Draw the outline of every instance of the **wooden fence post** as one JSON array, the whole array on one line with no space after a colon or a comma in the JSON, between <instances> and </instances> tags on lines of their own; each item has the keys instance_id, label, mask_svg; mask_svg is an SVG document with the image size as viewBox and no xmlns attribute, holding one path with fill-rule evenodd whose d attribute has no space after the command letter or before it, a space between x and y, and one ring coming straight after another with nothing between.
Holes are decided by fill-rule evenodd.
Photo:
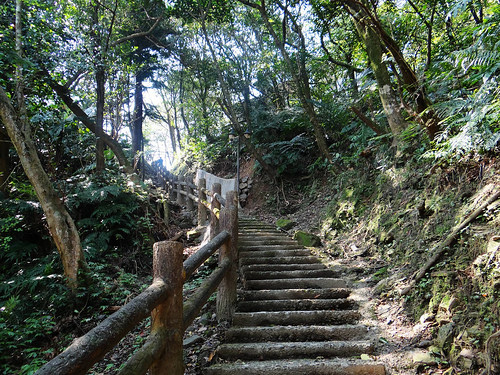
<instances>
[{"instance_id":1,"label":"wooden fence post","mask_svg":"<svg viewBox=\"0 0 500 375\"><path fill-rule=\"evenodd\" d=\"M237 297L237 274L238 252L237 248L238 236L238 217L237 194L235 191L231 191L226 194L226 206L221 210L220 221L221 230L226 230L231 234L230 238L221 246L219 253L219 266L226 257L230 260L231 266L219 286L217 294L217 302L216 311L218 321L224 321L231 322L233 315Z\"/></svg>"},{"instance_id":2,"label":"wooden fence post","mask_svg":"<svg viewBox=\"0 0 500 375\"><path fill-rule=\"evenodd\" d=\"M205 225L207 220L207 209L203 202L207 200L206 193L202 190L206 189L206 179L202 178L200 178L198 182L198 195L199 199L198 204L198 226L201 226L200 227Z\"/></svg>"},{"instance_id":3,"label":"wooden fence post","mask_svg":"<svg viewBox=\"0 0 500 375\"><path fill-rule=\"evenodd\" d=\"M171 180L170 178L169 194L170 200L173 201L177 198L176 197L174 190L176 189L176 177L174 176L172 176Z\"/></svg>"},{"instance_id":4,"label":"wooden fence post","mask_svg":"<svg viewBox=\"0 0 500 375\"><path fill-rule=\"evenodd\" d=\"M177 187L177 203L181 206L183 205L184 201L182 193L182 186L181 182L185 181L183 177L179 177Z\"/></svg>"},{"instance_id":5,"label":"wooden fence post","mask_svg":"<svg viewBox=\"0 0 500 375\"><path fill-rule=\"evenodd\" d=\"M211 212L210 217L211 215L210 228L210 240L212 240L216 235L220 233L220 229L219 220L214 212L220 211L221 204L215 196L216 193L221 194L221 183L214 183L212 187L212 194L213 192L211 203Z\"/></svg>"},{"instance_id":6,"label":"wooden fence post","mask_svg":"<svg viewBox=\"0 0 500 375\"><path fill-rule=\"evenodd\" d=\"M188 211L193 211L194 209L194 203L193 199L189 197L189 195L193 195L194 193L193 189L191 185L193 182L191 178L187 178L189 179L186 179L187 184L186 187L186 191L188 195L186 196L187 206Z\"/></svg>"},{"instance_id":7,"label":"wooden fence post","mask_svg":"<svg viewBox=\"0 0 500 375\"><path fill-rule=\"evenodd\" d=\"M183 299L182 295L183 285L182 268L183 270L183 246L180 242L166 241L154 243L153 250L153 271L154 279L161 279L172 286L172 292L165 301L152 311L152 322L151 326L152 334L164 335L166 339L165 349L159 358L154 361L150 369L152 375L184 375L183 352Z\"/></svg>"}]
</instances>

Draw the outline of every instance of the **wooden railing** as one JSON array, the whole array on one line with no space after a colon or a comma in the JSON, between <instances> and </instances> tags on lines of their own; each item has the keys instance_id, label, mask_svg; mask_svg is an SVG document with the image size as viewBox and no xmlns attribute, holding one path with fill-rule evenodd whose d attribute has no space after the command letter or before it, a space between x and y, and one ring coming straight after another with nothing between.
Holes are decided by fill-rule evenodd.
<instances>
[{"instance_id":1,"label":"wooden railing","mask_svg":"<svg viewBox=\"0 0 500 375\"><path fill-rule=\"evenodd\" d=\"M121 375L143 374L150 370L151 375L184 375L183 355L183 333L196 317L211 295L217 289L216 313L219 321L231 321L236 301L238 212L236 191L228 192L225 199L220 196L220 184L214 184L213 191L206 190L204 180L200 180L198 188L189 182L178 181L177 188L172 188L178 201L180 196L186 197L188 207L194 208L194 202L198 202L198 222L206 223L208 211L210 214L211 240L183 262L183 246L180 242L166 241L155 243L153 249L153 282L147 289L82 337L78 338L63 352L38 370L35 374L40 375L84 374L120 341L124 336L149 315L152 317L151 332L145 343L125 364L117 373ZM186 302L183 302L182 290L184 283L205 260L215 253L220 248L218 266ZM206 199L207 195L213 197L210 204ZM198 195L193 194L196 188Z\"/></svg>"}]
</instances>

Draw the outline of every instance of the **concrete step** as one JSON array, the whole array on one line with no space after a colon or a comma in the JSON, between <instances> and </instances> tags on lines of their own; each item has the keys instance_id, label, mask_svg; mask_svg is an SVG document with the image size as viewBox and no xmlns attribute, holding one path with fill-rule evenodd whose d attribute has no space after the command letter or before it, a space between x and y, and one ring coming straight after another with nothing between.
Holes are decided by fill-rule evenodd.
<instances>
[{"instance_id":1,"label":"concrete step","mask_svg":"<svg viewBox=\"0 0 500 375\"><path fill-rule=\"evenodd\" d=\"M323 269L312 269L278 270L253 271L245 270L243 272L244 278L247 280L278 279L299 278L306 278L329 277L338 277L340 273L330 269L325 268Z\"/></svg>"},{"instance_id":2,"label":"concrete step","mask_svg":"<svg viewBox=\"0 0 500 375\"><path fill-rule=\"evenodd\" d=\"M276 272L285 271L290 271L317 270L326 269L325 265L321 263L312 263L310 264L253 264L242 266L241 269L243 273L249 272L266 271L278 271Z\"/></svg>"},{"instance_id":3,"label":"concrete step","mask_svg":"<svg viewBox=\"0 0 500 375\"><path fill-rule=\"evenodd\" d=\"M256 251L258 252L262 251L283 250L304 250L309 252L310 255L311 251L307 249L304 249L304 247L299 245L296 243L294 244L286 244L264 245L256 245L240 246L238 247L241 253L242 252L249 252Z\"/></svg>"},{"instance_id":4,"label":"concrete step","mask_svg":"<svg viewBox=\"0 0 500 375\"><path fill-rule=\"evenodd\" d=\"M350 294L350 290L347 288L325 288L321 289L301 289L269 290L257 290L253 291L243 290L238 290L239 299L245 301L268 300L275 299L279 300L298 299L324 299L347 298Z\"/></svg>"},{"instance_id":5,"label":"concrete step","mask_svg":"<svg viewBox=\"0 0 500 375\"><path fill-rule=\"evenodd\" d=\"M236 312L233 317L233 326L260 326L283 325L329 325L352 324L356 323L361 317L360 313L356 310L347 310L333 311L320 310L316 311L275 311L253 312Z\"/></svg>"},{"instance_id":6,"label":"concrete step","mask_svg":"<svg viewBox=\"0 0 500 375\"><path fill-rule=\"evenodd\" d=\"M275 342L282 341L286 342L307 341L359 340L368 332L368 328L363 325L346 325L324 326L314 325L312 326L274 326L252 327L238 327L230 328L226 333L225 341L229 343L242 342Z\"/></svg>"},{"instance_id":7,"label":"concrete step","mask_svg":"<svg viewBox=\"0 0 500 375\"><path fill-rule=\"evenodd\" d=\"M224 344L220 345L217 351L218 357L227 360L264 360L269 359L300 358L314 358L320 356L324 358L357 356L363 354L368 354L373 352L373 344L368 341L320 341L318 342L283 342L275 343L271 342L261 343L240 343Z\"/></svg>"},{"instance_id":8,"label":"concrete step","mask_svg":"<svg viewBox=\"0 0 500 375\"><path fill-rule=\"evenodd\" d=\"M237 305L237 311L242 312L274 311L296 311L319 310L331 310L352 309L357 307L354 301L343 298L339 299L303 299L281 300L240 301Z\"/></svg>"},{"instance_id":9,"label":"concrete step","mask_svg":"<svg viewBox=\"0 0 500 375\"><path fill-rule=\"evenodd\" d=\"M251 290L262 290L285 289L290 289L294 288L303 289L336 288L346 288L346 283L344 279L328 278L295 278L293 279L280 279L258 280L246 280L244 283L245 288Z\"/></svg>"},{"instance_id":10,"label":"concrete step","mask_svg":"<svg viewBox=\"0 0 500 375\"><path fill-rule=\"evenodd\" d=\"M281 258L273 257L249 257L240 259L240 265L245 266L243 265L256 264L302 264L321 263L317 257L313 256L298 256L294 257L285 257Z\"/></svg>"},{"instance_id":11,"label":"concrete step","mask_svg":"<svg viewBox=\"0 0 500 375\"><path fill-rule=\"evenodd\" d=\"M298 242L285 235L277 234L273 235L261 235L243 236L239 236L238 243L239 244L247 244L247 243L251 244L255 242L261 243L266 244L264 243L281 242L292 242L296 243Z\"/></svg>"},{"instance_id":12,"label":"concrete step","mask_svg":"<svg viewBox=\"0 0 500 375\"><path fill-rule=\"evenodd\" d=\"M240 223L239 226L239 230L256 230L254 229L263 230L271 230L276 232L277 230L278 229L274 226L268 224L252 223L246 223L244 224Z\"/></svg>"},{"instance_id":13,"label":"concrete step","mask_svg":"<svg viewBox=\"0 0 500 375\"><path fill-rule=\"evenodd\" d=\"M284 246L278 248L270 249L267 247L256 248L250 250L246 248L240 248L240 258L263 257L285 257L306 256L310 256L311 254L310 250L298 247Z\"/></svg>"},{"instance_id":14,"label":"concrete step","mask_svg":"<svg viewBox=\"0 0 500 375\"><path fill-rule=\"evenodd\" d=\"M296 359L278 360L256 361L240 361L233 363L216 364L207 369L206 375L310 375L385 375L386 373L384 365L370 361L355 360L342 358L334 359Z\"/></svg>"}]
</instances>

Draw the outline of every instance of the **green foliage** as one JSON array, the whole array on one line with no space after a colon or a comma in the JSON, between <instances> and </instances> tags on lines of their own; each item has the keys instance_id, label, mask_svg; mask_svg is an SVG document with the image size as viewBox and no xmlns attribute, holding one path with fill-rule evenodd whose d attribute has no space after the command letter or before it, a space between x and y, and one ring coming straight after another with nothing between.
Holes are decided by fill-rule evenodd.
<instances>
[{"instance_id":1,"label":"green foliage","mask_svg":"<svg viewBox=\"0 0 500 375\"><path fill-rule=\"evenodd\" d=\"M313 146L313 142L305 134L301 134L288 141L280 141L267 144L268 149L268 153L264 156L264 160L277 171L277 175L292 175L303 174L307 172L306 167L309 161L310 153Z\"/></svg>"},{"instance_id":2,"label":"green foliage","mask_svg":"<svg viewBox=\"0 0 500 375\"><path fill-rule=\"evenodd\" d=\"M428 152L427 156L437 158L458 158L471 152L483 153L495 150L500 140L500 83L497 72L500 67L500 55L499 51L500 41L497 30L500 23L499 6L494 4L491 15L483 23L467 29L473 38L472 43L465 48L454 52L447 58L439 62L440 66L445 67L447 71L436 71L433 79L436 83L435 96L443 100L435 104L434 109L443 119L443 131L435 140L434 149Z\"/></svg>"},{"instance_id":3,"label":"green foliage","mask_svg":"<svg viewBox=\"0 0 500 375\"><path fill-rule=\"evenodd\" d=\"M95 177L85 177L74 186L72 192L68 197L67 204L71 211L78 212L76 223L82 239L82 245L88 259L94 260L98 257L115 255L120 246L133 247L135 251L150 247L151 241L148 235L151 230L149 217L141 214L141 205L145 204L147 197L144 192L133 192L127 186L126 181L121 176L108 172L108 174Z\"/></svg>"},{"instance_id":4,"label":"green foliage","mask_svg":"<svg viewBox=\"0 0 500 375\"><path fill-rule=\"evenodd\" d=\"M228 0L177 0L170 10L171 15L185 20L189 22L202 19L209 22L223 22L231 20L231 15L232 1Z\"/></svg>"}]
</instances>

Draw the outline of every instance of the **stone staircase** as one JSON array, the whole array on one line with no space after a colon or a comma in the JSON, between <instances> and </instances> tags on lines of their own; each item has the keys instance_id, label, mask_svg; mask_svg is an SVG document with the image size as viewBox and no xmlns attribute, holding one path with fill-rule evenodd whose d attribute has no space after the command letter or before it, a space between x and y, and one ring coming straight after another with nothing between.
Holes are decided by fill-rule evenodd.
<instances>
[{"instance_id":1,"label":"stone staircase","mask_svg":"<svg viewBox=\"0 0 500 375\"><path fill-rule=\"evenodd\" d=\"M237 375L260 374L313 375L317 374L340 375L354 374L359 375L382 375L386 374L384 364L359 359L362 354L371 354L374 349L373 343L367 339L368 327L357 323L361 316L355 303L347 298L351 292L337 272L325 266L310 252L273 227L250 219L240 219L239 240L241 283L238 293L238 303L232 326L227 332L225 342L217 349L218 363L206 369L208 375L233 374Z\"/></svg>"}]
</instances>

